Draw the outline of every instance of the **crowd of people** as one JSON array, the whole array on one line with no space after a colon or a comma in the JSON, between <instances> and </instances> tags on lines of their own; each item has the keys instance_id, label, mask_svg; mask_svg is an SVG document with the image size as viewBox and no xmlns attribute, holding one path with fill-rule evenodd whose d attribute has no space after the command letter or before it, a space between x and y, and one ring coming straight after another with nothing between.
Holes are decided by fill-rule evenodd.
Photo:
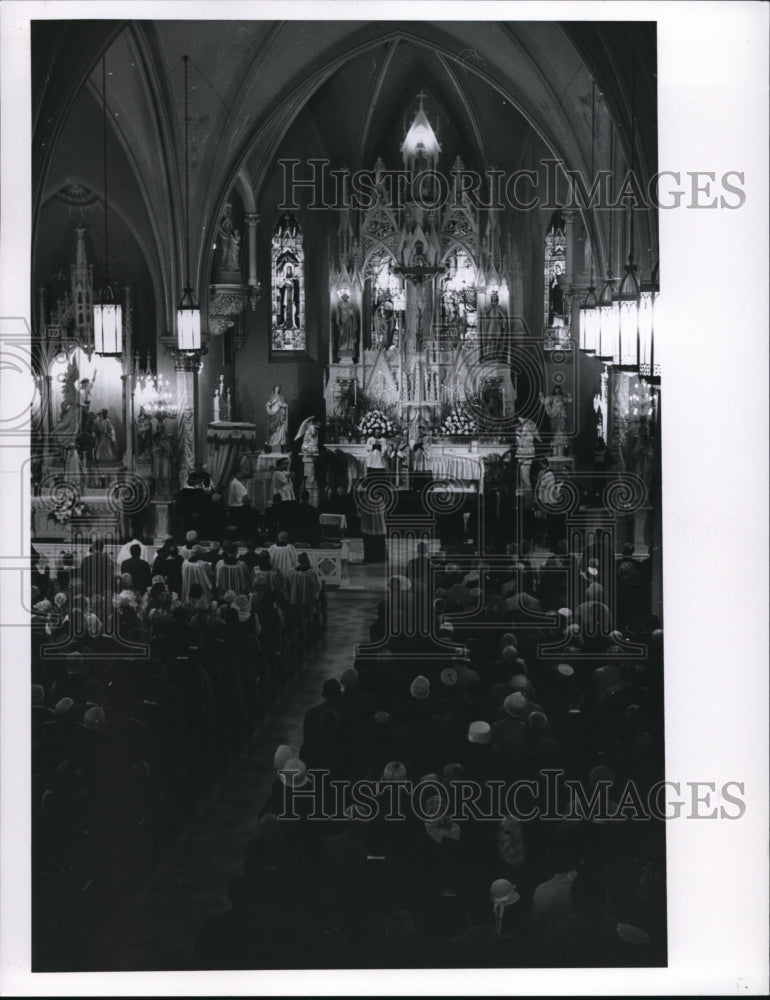
<instances>
[{"instance_id":1,"label":"crowd of people","mask_svg":"<svg viewBox=\"0 0 770 1000\"><path fill-rule=\"evenodd\" d=\"M305 714L302 746L276 748L274 789L261 808L260 833L246 848L242 873L229 884L231 911L208 920L195 938L199 968L634 966L666 964L665 823L627 804L647 801L663 774L662 632L645 599L646 566L627 548L602 579L604 561L596 551L533 553L525 543L508 545L506 559L458 561L423 544L401 574L392 576L371 628L371 642L322 685L320 702ZM500 798L504 808L488 809L494 790L520 787L526 794ZM458 811L455 803L472 801L477 788L480 802ZM400 788L406 805L392 813Z\"/></svg>"},{"instance_id":2,"label":"crowd of people","mask_svg":"<svg viewBox=\"0 0 770 1000\"><path fill-rule=\"evenodd\" d=\"M562 540L546 553L522 540L487 558L417 546L416 555L389 580L365 643L322 686L320 702L305 715L302 746L276 748L273 792L260 808L260 833L246 848L242 874L229 884L230 911L207 920L194 937L198 968L642 966L666 963L664 823L626 812L629 788L645 803L663 777L662 629L650 610L650 565L627 546L617 560L595 543L573 553ZM253 731L257 719L302 669L325 623L325 594L306 554L277 522L268 548L226 538L205 547L194 529L151 553L137 540L116 555L96 539L78 566L69 555L54 569L36 554L32 581L33 897L36 958L45 968L74 969L87 964L88 930L157 865ZM404 815L392 816L394 788L406 791ZM591 811L600 791L606 812ZM504 794L520 784L528 798ZM354 791L369 782L363 801Z\"/></svg>"},{"instance_id":3,"label":"crowd of people","mask_svg":"<svg viewBox=\"0 0 770 1000\"><path fill-rule=\"evenodd\" d=\"M153 556L138 540L126 545L123 553L110 552L98 537L81 561L66 553L54 567L33 550L31 635L33 896L35 962L48 969L82 969L92 932L159 862L253 731L256 722L305 667L325 625L325 592L305 553L290 544L284 532L266 550L249 541L243 552L229 539L203 549L192 530L181 547L170 537Z\"/></svg>"}]
</instances>

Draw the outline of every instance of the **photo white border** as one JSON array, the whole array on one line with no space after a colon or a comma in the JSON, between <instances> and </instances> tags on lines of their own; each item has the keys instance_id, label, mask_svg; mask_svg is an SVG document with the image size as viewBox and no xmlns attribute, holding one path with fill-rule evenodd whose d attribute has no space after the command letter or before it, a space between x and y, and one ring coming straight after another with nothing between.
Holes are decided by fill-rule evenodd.
<instances>
[{"instance_id":1,"label":"photo white border","mask_svg":"<svg viewBox=\"0 0 770 1000\"><path fill-rule=\"evenodd\" d=\"M426 994L765 994L768 986L768 585L768 4L749 2L625 2L367 3L55 2L5 0L0 9L0 337L5 341L16 325L7 318L30 316L31 156L29 21L36 19L325 19L658 21L659 167L673 170L744 171L746 202L741 209L660 211L661 307L656 326L663 364L663 515L667 777L681 781L745 781L746 814L738 821L675 820L668 825L669 967L665 969L357 972L29 974L29 642L19 601L18 559L28 554L29 484L18 480L26 449L0 446L0 622L0 793L0 994L63 995ZM1 409L25 388L4 369L0 371Z\"/></svg>"}]
</instances>

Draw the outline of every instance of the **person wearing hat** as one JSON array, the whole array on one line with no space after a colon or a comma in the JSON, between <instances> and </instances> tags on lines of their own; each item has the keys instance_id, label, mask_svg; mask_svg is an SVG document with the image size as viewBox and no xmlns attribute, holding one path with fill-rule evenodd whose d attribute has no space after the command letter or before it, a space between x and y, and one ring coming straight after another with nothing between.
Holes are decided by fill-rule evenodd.
<instances>
[{"instance_id":1,"label":"person wearing hat","mask_svg":"<svg viewBox=\"0 0 770 1000\"><path fill-rule=\"evenodd\" d=\"M517 691L508 695L504 700L492 726L492 733L494 742L509 753L520 747L527 722L528 714L528 700L525 694Z\"/></svg>"},{"instance_id":2,"label":"person wearing hat","mask_svg":"<svg viewBox=\"0 0 770 1000\"><path fill-rule=\"evenodd\" d=\"M591 648L599 648L600 643L607 637L612 629L610 609L603 601L604 593L603 587L598 583L590 583L586 589L584 601L575 610L575 623L579 625L581 634L584 640L589 642Z\"/></svg>"},{"instance_id":3,"label":"person wearing hat","mask_svg":"<svg viewBox=\"0 0 770 1000\"><path fill-rule=\"evenodd\" d=\"M490 779L500 777L502 773L502 760L499 749L493 742L492 728L489 722L481 719L477 719L469 723L464 742L458 750L457 755L458 760L462 765L468 778L482 783Z\"/></svg>"}]
</instances>

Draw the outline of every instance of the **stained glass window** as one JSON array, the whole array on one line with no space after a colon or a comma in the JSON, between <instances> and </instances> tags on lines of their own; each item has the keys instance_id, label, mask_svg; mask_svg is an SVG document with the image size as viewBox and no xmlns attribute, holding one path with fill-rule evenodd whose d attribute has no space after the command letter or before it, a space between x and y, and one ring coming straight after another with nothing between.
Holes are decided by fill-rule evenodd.
<instances>
[{"instance_id":1,"label":"stained glass window","mask_svg":"<svg viewBox=\"0 0 770 1000\"><path fill-rule=\"evenodd\" d=\"M304 250L304 237L298 222L292 214L284 213L276 225L272 240L272 304L271 347L273 352L302 352L306 350Z\"/></svg>"},{"instance_id":2,"label":"stained glass window","mask_svg":"<svg viewBox=\"0 0 770 1000\"><path fill-rule=\"evenodd\" d=\"M560 211L556 211L552 217L545 238L544 267L544 326L552 326L552 306L553 292L558 277L564 273L566 264L566 246L565 223L563 215Z\"/></svg>"}]
</instances>

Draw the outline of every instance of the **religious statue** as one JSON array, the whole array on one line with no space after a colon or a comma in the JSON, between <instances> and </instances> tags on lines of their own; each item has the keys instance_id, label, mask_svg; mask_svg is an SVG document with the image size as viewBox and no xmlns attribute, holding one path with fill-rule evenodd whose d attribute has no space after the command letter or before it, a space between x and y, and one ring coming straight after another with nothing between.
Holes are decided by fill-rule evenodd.
<instances>
[{"instance_id":1,"label":"religious statue","mask_svg":"<svg viewBox=\"0 0 770 1000\"><path fill-rule=\"evenodd\" d=\"M514 437L516 445L516 455L519 471L519 487L528 492L532 489L531 476L531 467L535 452L535 440L542 441L537 426L534 421L528 418L517 417L514 428Z\"/></svg>"},{"instance_id":2,"label":"religious statue","mask_svg":"<svg viewBox=\"0 0 770 1000\"><path fill-rule=\"evenodd\" d=\"M347 354L354 355L356 348L357 320L356 308L350 297L348 292L342 292L338 306L338 327L339 331L338 348L338 355Z\"/></svg>"},{"instance_id":3,"label":"religious statue","mask_svg":"<svg viewBox=\"0 0 770 1000\"><path fill-rule=\"evenodd\" d=\"M66 446L64 460L64 478L66 482L76 485L82 489L86 470L84 462L74 443Z\"/></svg>"},{"instance_id":4,"label":"religious statue","mask_svg":"<svg viewBox=\"0 0 770 1000\"><path fill-rule=\"evenodd\" d=\"M59 437L65 440L73 440L77 434L79 427L79 407L64 400L61 404L59 418L56 425L54 433Z\"/></svg>"},{"instance_id":5,"label":"religious statue","mask_svg":"<svg viewBox=\"0 0 770 1000\"><path fill-rule=\"evenodd\" d=\"M544 407L550 423L550 429L553 437L551 454L556 455L564 454L566 447L566 405L572 401L571 395L564 395L560 386L555 385L550 395L544 397L541 392L540 401Z\"/></svg>"},{"instance_id":6,"label":"religious statue","mask_svg":"<svg viewBox=\"0 0 770 1000\"><path fill-rule=\"evenodd\" d=\"M528 418L517 417L514 432L517 451L517 455L534 455L535 451L534 440L542 441L537 426L534 421Z\"/></svg>"},{"instance_id":7,"label":"religious statue","mask_svg":"<svg viewBox=\"0 0 770 1000\"><path fill-rule=\"evenodd\" d=\"M235 272L240 270L240 250L241 236L238 230L232 232L224 261L224 270Z\"/></svg>"},{"instance_id":8,"label":"religious statue","mask_svg":"<svg viewBox=\"0 0 770 1000\"><path fill-rule=\"evenodd\" d=\"M280 385L275 385L271 396L265 406L267 417L266 449L270 452L285 450L288 427L288 404L284 398Z\"/></svg>"},{"instance_id":9,"label":"religious statue","mask_svg":"<svg viewBox=\"0 0 770 1000\"><path fill-rule=\"evenodd\" d=\"M424 283L419 283L413 288L408 310L407 333L407 341L406 345L407 351L414 352L420 348L422 341L430 335L431 315L429 296Z\"/></svg>"},{"instance_id":10,"label":"religious statue","mask_svg":"<svg viewBox=\"0 0 770 1000\"><path fill-rule=\"evenodd\" d=\"M90 399L95 381L96 373L94 373L93 381L86 378L81 379L78 385L79 404L83 410L88 410L90 407Z\"/></svg>"},{"instance_id":11,"label":"religious statue","mask_svg":"<svg viewBox=\"0 0 770 1000\"><path fill-rule=\"evenodd\" d=\"M152 420L145 410L141 405L136 420L137 446L137 459L147 455L150 450L152 441Z\"/></svg>"},{"instance_id":12,"label":"religious statue","mask_svg":"<svg viewBox=\"0 0 770 1000\"><path fill-rule=\"evenodd\" d=\"M393 345L396 326L396 317L392 301L387 298L378 303L374 316L374 330L375 334L373 346L387 350Z\"/></svg>"},{"instance_id":13,"label":"religious statue","mask_svg":"<svg viewBox=\"0 0 770 1000\"><path fill-rule=\"evenodd\" d=\"M485 345L489 351L494 352L504 350L506 345L508 328L508 319L506 313L499 303L499 295L497 291L492 291L490 299L490 303L484 314Z\"/></svg>"},{"instance_id":14,"label":"religious statue","mask_svg":"<svg viewBox=\"0 0 770 1000\"><path fill-rule=\"evenodd\" d=\"M94 417L94 426L97 437L94 455L96 462L113 462L118 459L116 434L112 423L109 418L108 410L104 408Z\"/></svg>"},{"instance_id":15,"label":"religious statue","mask_svg":"<svg viewBox=\"0 0 770 1000\"><path fill-rule=\"evenodd\" d=\"M448 321L448 339L455 344L459 344L463 342L465 338L466 326L466 320L465 313L461 312L459 303L453 295L451 305L451 310Z\"/></svg>"},{"instance_id":16,"label":"religious statue","mask_svg":"<svg viewBox=\"0 0 770 1000\"><path fill-rule=\"evenodd\" d=\"M234 228L231 216L232 206L228 203L225 207L224 214L220 222L218 229L217 236L219 251L219 268L221 271L232 270L229 263L231 256L231 243L234 231Z\"/></svg>"},{"instance_id":17,"label":"religious statue","mask_svg":"<svg viewBox=\"0 0 770 1000\"><path fill-rule=\"evenodd\" d=\"M300 426L294 440L296 441L302 439L300 451L303 456L314 457L319 455L319 429L320 423L314 415L305 419Z\"/></svg>"},{"instance_id":18,"label":"religious statue","mask_svg":"<svg viewBox=\"0 0 770 1000\"><path fill-rule=\"evenodd\" d=\"M565 298L561 283L561 274L554 274L549 292L549 306L548 327L563 327L568 325Z\"/></svg>"},{"instance_id":19,"label":"religious statue","mask_svg":"<svg viewBox=\"0 0 770 1000\"><path fill-rule=\"evenodd\" d=\"M82 419L81 396L78 385L78 369L76 361L72 359L63 378L62 398L59 417L54 432L57 437L65 442L74 440L80 430Z\"/></svg>"},{"instance_id":20,"label":"religious statue","mask_svg":"<svg viewBox=\"0 0 770 1000\"><path fill-rule=\"evenodd\" d=\"M170 493L172 488L174 456L174 443L172 437L165 429L161 421L153 439L151 450L152 454L152 473L155 483L155 488L158 493L163 494Z\"/></svg>"}]
</instances>

